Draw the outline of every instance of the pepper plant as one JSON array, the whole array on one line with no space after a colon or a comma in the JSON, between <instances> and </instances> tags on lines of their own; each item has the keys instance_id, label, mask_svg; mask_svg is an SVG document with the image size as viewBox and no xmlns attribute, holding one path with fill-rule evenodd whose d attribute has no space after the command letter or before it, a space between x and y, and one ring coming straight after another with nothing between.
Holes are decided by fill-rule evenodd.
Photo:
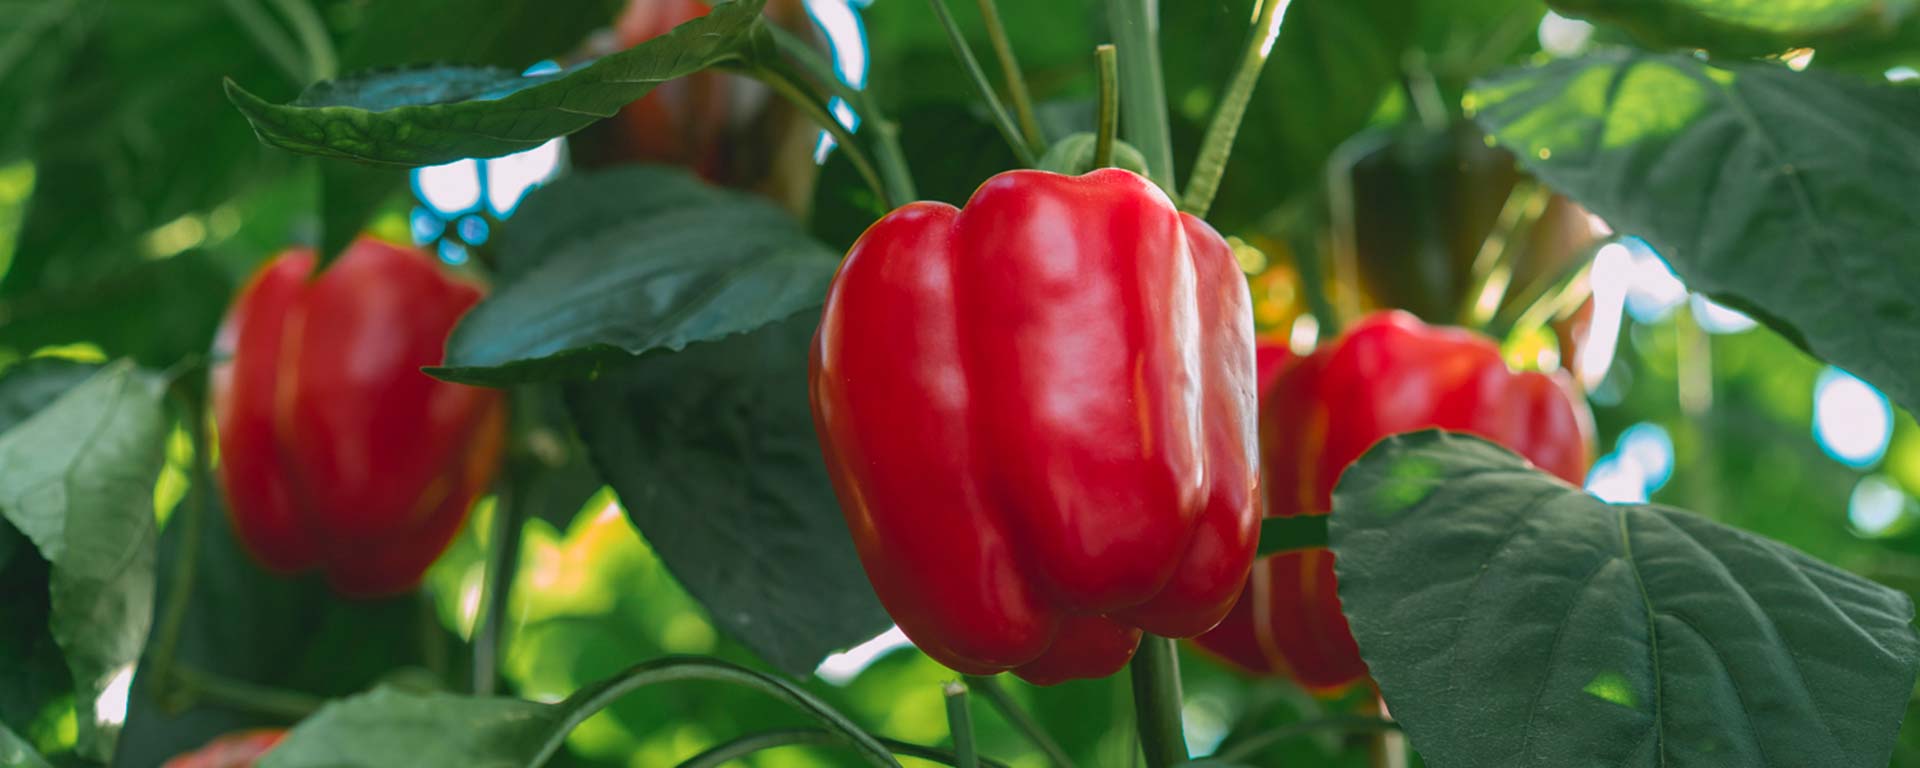
<instances>
[{"instance_id":1,"label":"pepper plant","mask_svg":"<svg viewBox=\"0 0 1920 768\"><path fill-rule=\"evenodd\" d=\"M1319 766L1920 766L1913 595L1920 592L1920 208L1920 8L1911 0L1057 0L579 0L18 0L0 3L0 713L0 764L27 766ZM506 179L534 158L563 158L530 194Z\"/></svg>"}]
</instances>

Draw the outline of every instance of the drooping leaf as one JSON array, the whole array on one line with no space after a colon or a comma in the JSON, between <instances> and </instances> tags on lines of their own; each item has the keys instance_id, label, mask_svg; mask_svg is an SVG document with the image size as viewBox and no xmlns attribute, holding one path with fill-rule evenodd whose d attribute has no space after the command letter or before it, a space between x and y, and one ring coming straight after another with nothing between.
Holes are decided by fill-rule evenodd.
<instances>
[{"instance_id":1,"label":"drooping leaf","mask_svg":"<svg viewBox=\"0 0 1920 768\"><path fill-rule=\"evenodd\" d=\"M430 165L468 157L492 157L529 149L614 114L623 105L643 96L658 84L740 56L750 39L765 0L732 0L660 37L565 72L525 77L512 70L458 66L436 66L367 74L313 85L292 104L274 105L228 80L228 96L253 125L262 142L295 152L381 164Z\"/></svg>"},{"instance_id":2,"label":"drooping leaf","mask_svg":"<svg viewBox=\"0 0 1920 768\"><path fill-rule=\"evenodd\" d=\"M1606 764L1628 766L1820 765L1838 768L1886 765L1913 684L1920 647L1909 597L1815 560L1790 547L1676 509L1647 505L1609 505L1537 470L1501 448L1466 435L1426 432L1386 439L1348 469L1335 493L1331 529L1341 598L1362 653L1390 708L1430 766Z\"/></svg>"},{"instance_id":3,"label":"drooping leaf","mask_svg":"<svg viewBox=\"0 0 1920 768\"><path fill-rule=\"evenodd\" d=\"M1721 54L1738 56L1777 53L1795 48L1847 43L1853 38L1882 36L1892 31L1915 7L1913 0L1812 0L1793 2L1742 0L1548 0L1556 11L1569 16L1619 25L1650 44L1667 47L1702 48Z\"/></svg>"},{"instance_id":4,"label":"drooping leaf","mask_svg":"<svg viewBox=\"0 0 1920 768\"><path fill-rule=\"evenodd\" d=\"M1823 358L1877 385L1910 410L1920 406L1920 293L1911 287L1920 284L1920 196L1912 195L1910 179L1920 176L1920 90L1765 64L1712 64L1692 57L1609 52L1512 73L1480 83L1472 95L1481 125L1543 180L1628 234L1640 235L1665 257L1689 287L1755 313L1764 323Z\"/></svg>"},{"instance_id":5,"label":"drooping leaf","mask_svg":"<svg viewBox=\"0 0 1920 768\"><path fill-rule=\"evenodd\" d=\"M107 367L0 436L0 515L29 539L50 566L50 628L72 675L79 722L79 753L99 760L111 754L117 724L103 726L95 717L95 702L110 685L126 683L146 635L152 612L155 528L152 509L152 489L164 459L165 420L161 400L163 386L157 379L123 362Z\"/></svg>"},{"instance_id":6,"label":"drooping leaf","mask_svg":"<svg viewBox=\"0 0 1920 768\"><path fill-rule=\"evenodd\" d=\"M807 349L817 317L809 312L745 335L696 345L676 354L639 359L568 392L575 423L597 467L619 496L623 508L680 583L708 609L717 626L785 672L805 676L829 653L860 642L887 628L889 622L863 572L830 485L813 430L807 392Z\"/></svg>"},{"instance_id":7,"label":"drooping leaf","mask_svg":"<svg viewBox=\"0 0 1920 768\"><path fill-rule=\"evenodd\" d=\"M752 330L819 303L837 263L835 254L808 238L789 216L761 198L706 186L680 170L630 167L558 181L531 194L500 241L507 281L465 317L449 339L445 365L429 372L447 380L492 386L583 376L599 367L659 349L678 350L688 344Z\"/></svg>"}]
</instances>

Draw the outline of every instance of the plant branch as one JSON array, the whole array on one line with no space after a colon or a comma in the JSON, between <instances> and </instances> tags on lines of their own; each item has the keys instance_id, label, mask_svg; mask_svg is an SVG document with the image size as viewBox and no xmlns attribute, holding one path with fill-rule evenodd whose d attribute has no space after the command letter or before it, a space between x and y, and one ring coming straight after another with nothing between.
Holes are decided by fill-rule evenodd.
<instances>
[{"instance_id":1,"label":"plant branch","mask_svg":"<svg viewBox=\"0 0 1920 768\"><path fill-rule=\"evenodd\" d=\"M1173 640L1152 635L1143 635L1139 649L1131 663L1132 688L1140 742L1148 768L1166 768L1187 760L1189 756L1184 734L1181 709L1183 700L1176 651Z\"/></svg>"},{"instance_id":2,"label":"plant branch","mask_svg":"<svg viewBox=\"0 0 1920 768\"><path fill-rule=\"evenodd\" d=\"M1165 92L1158 41L1158 0L1107 0L1113 35L1119 50L1119 73L1125 111L1122 119L1123 137L1145 156L1150 178L1171 196L1177 193Z\"/></svg>"},{"instance_id":3,"label":"plant branch","mask_svg":"<svg viewBox=\"0 0 1920 768\"><path fill-rule=\"evenodd\" d=\"M1508 291L1517 254L1526 247L1535 226L1543 216L1551 199L1551 191L1533 180L1523 179L1514 186L1503 206L1493 230L1483 242L1472 264L1467 306L1463 307L1460 323L1468 328L1484 329L1496 314Z\"/></svg>"},{"instance_id":4,"label":"plant branch","mask_svg":"<svg viewBox=\"0 0 1920 768\"><path fill-rule=\"evenodd\" d=\"M1239 64L1209 124L1182 202L1182 209L1198 217L1205 218L1215 197L1236 137L1261 72L1278 37L1285 11L1292 0L1264 0Z\"/></svg>"},{"instance_id":5,"label":"plant branch","mask_svg":"<svg viewBox=\"0 0 1920 768\"><path fill-rule=\"evenodd\" d=\"M717 768L761 751L790 746L832 746L841 744L844 740L831 731L815 728L797 728L748 734L715 746L679 764L677 768ZM948 766L959 766L958 757L949 751L884 737L875 737L878 741L897 754L916 758ZM985 768L1009 768L1006 764L982 757L980 764Z\"/></svg>"},{"instance_id":6,"label":"plant branch","mask_svg":"<svg viewBox=\"0 0 1920 768\"><path fill-rule=\"evenodd\" d=\"M519 561L524 515L522 468L510 464L502 487L497 493L492 511L479 611L480 615L473 639L473 693L480 696L492 695L497 687L506 620L510 605L512 588Z\"/></svg>"},{"instance_id":7,"label":"plant branch","mask_svg":"<svg viewBox=\"0 0 1920 768\"><path fill-rule=\"evenodd\" d=\"M1074 768L1074 763L1061 747L1005 690L994 677L970 675L965 677L971 689L982 694L993 708L1000 713L1001 717L1020 732L1058 768Z\"/></svg>"},{"instance_id":8,"label":"plant branch","mask_svg":"<svg viewBox=\"0 0 1920 768\"><path fill-rule=\"evenodd\" d=\"M265 686L230 678L185 665L174 665L172 669L172 681L177 684L180 692L187 701L198 699L237 709L272 715L290 720L299 720L318 710L324 702L319 698L303 693Z\"/></svg>"},{"instance_id":9,"label":"plant branch","mask_svg":"<svg viewBox=\"0 0 1920 768\"><path fill-rule=\"evenodd\" d=\"M828 112L819 98L803 87L800 81L782 68L756 63L742 65L740 72L767 84L830 134L844 151L865 182L890 210L908 201L895 198L888 186L883 183L865 149L858 144L851 132Z\"/></svg>"},{"instance_id":10,"label":"plant branch","mask_svg":"<svg viewBox=\"0 0 1920 768\"><path fill-rule=\"evenodd\" d=\"M860 116L870 133L881 177L895 200L908 201L918 199L912 175L899 139L897 126L886 118L869 92L864 89L857 89L843 82L816 50L796 36L775 25L765 25L766 29L780 51L788 56L832 94L842 99Z\"/></svg>"},{"instance_id":11,"label":"plant branch","mask_svg":"<svg viewBox=\"0 0 1920 768\"><path fill-rule=\"evenodd\" d=\"M987 105L997 127L1023 167L1033 167L1036 162L1035 150L1022 137L1020 130L991 85L981 66L967 44L963 34L953 18L945 0L928 0L947 35L955 54L961 61Z\"/></svg>"},{"instance_id":12,"label":"plant branch","mask_svg":"<svg viewBox=\"0 0 1920 768\"><path fill-rule=\"evenodd\" d=\"M943 694L950 732L954 744L958 768L979 768L979 761L968 697L968 688L963 682L952 681L943 685Z\"/></svg>"},{"instance_id":13,"label":"plant branch","mask_svg":"<svg viewBox=\"0 0 1920 768\"><path fill-rule=\"evenodd\" d=\"M172 681L178 643L197 577L198 551L205 520L212 512L209 493L213 482L211 469L210 444L206 428L207 419L205 393L198 388L204 381L182 377L175 380L173 391L181 410L181 419L186 425L192 451L190 480L187 502L178 507L170 524L182 526L168 589L168 601L164 613L156 627L149 671L160 682L161 700L165 701L164 691L168 682Z\"/></svg>"},{"instance_id":14,"label":"plant branch","mask_svg":"<svg viewBox=\"0 0 1920 768\"><path fill-rule=\"evenodd\" d=\"M270 0L290 24L305 54L309 79L315 81L334 79L338 73L338 57L324 21L307 0Z\"/></svg>"},{"instance_id":15,"label":"plant branch","mask_svg":"<svg viewBox=\"0 0 1920 768\"><path fill-rule=\"evenodd\" d=\"M1249 736L1211 756L1207 759L1227 763L1245 762L1272 746L1298 736L1324 730L1348 733L1371 733L1398 730L1398 724L1381 718L1348 715L1327 717L1287 724Z\"/></svg>"},{"instance_id":16,"label":"plant branch","mask_svg":"<svg viewBox=\"0 0 1920 768\"><path fill-rule=\"evenodd\" d=\"M1025 140L1035 155L1044 154L1047 143L1039 128L1028 87L1004 27L995 0L979 0L979 6L989 38L1006 80L1008 94Z\"/></svg>"}]
</instances>

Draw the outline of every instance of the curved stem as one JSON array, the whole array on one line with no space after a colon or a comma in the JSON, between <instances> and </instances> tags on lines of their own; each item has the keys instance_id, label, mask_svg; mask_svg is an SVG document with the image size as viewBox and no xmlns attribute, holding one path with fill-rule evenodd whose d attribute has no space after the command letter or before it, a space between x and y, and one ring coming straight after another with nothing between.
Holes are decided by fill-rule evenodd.
<instances>
[{"instance_id":1,"label":"curved stem","mask_svg":"<svg viewBox=\"0 0 1920 768\"><path fill-rule=\"evenodd\" d=\"M1103 44L1096 47L1096 60L1098 76L1098 90L1096 136L1094 163L1096 167L1108 167L1112 162L1113 147L1118 125L1118 68L1116 47L1112 44Z\"/></svg>"},{"instance_id":2,"label":"curved stem","mask_svg":"<svg viewBox=\"0 0 1920 768\"><path fill-rule=\"evenodd\" d=\"M1349 733L1371 733L1397 730L1399 726L1391 721L1374 717L1345 715L1328 717L1292 723L1252 735L1213 755L1208 759L1228 763L1244 762L1272 746L1288 739L1322 730L1330 730Z\"/></svg>"},{"instance_id":3,"label":"curved stem","mask_svg":"<svg viewBox=\"0 0 1920 768\"><path fill-rule=\"evenodd\" d=\"M996 126L1014 152L1019 163L1025 167L1033 167L1036 161L1034 150L1022 137L1019 129L992 87L979 63L968 46L963 35L946 4L946 0L928 0L948 37L953 50L968 72L993 116Z\"/></svg>"},{"instance_id":4,"label":"curved stem","mask_svg":"<svg viewBox=\"0 0 1920 768\"><path fill-rule=\"evenodd\" d=\"M202 699L229 707L296 720L312 714L325 703L320 699L303 693L259 685L226 677L184 665L178 665L172 668L173 681L179 684L181 691L191 699Z\"/></svg>"},{"instance_id":5,"label":"curved stem","mask_svg":"<svg viewBox=\"0 0 1920 768\"><path fill-rule=\"evenodd\" d=\"M1045 154L1046 141L1039 129L1027 84L1003 25L995 0L979 0L978 4L991 42L1007 83L1008 94L1025 140L1035 155Z\"/></svg>"},{"instance_id":6,"label":"curved stem","mask_svg":"<svg viewBox=\"0 0 1920 768\"><path fill-rule=\"evenodd\" d=\"M951 736L955 747L958 768L980 768L966 685L960 682L947 682L943 688L943 693Z\"/></svg>"},{"instance_id":7,"label":"curved stem","mask_svg":"<svg viewBox=\"0 0 1920 768\"><path fill-rule=\"evenodd\" d=\"M1120 86L1124 92L1124 138L1144 155L1151 180L1171 195L1177 193L1164 82L1158 45L1158 0L1107 0L1113 35L1119 49Z\"/></svg>"},{"instance_id":8,"label":"curved stem","mask_svg":"<svg viewBox=\"0 0 1920 768\"><path fill-rule=\"evenodd\" d=\"M568 733L588 718L628 693L658 683L693 680L726 682L757 690L794 707L816 720L838 739L854 748L867 764L881 768L900 768L888 747L818 698L786 681L730 663L706 657L666 657L637 665L609 680L580 690L559 705L567 714L530 764L534 766L542 765L563 747Z\"/></svg>"},{"instance_id":9,"label":"curved stem","mask_svg":"<svg viewBox=\"0 0 1920 768\"><path fill-rule=\"evenodd\" d=\"M520 469L509 466L504 486L497 493L492 515L480 602L480 619L473 638L473 693L480 696L492 695L497 688L500 660L503 656L505 622L511 602L511 592L518 565L524 519Z\"/></svg>"},{"instance_id":10,"label":"curved stem","mask_svg":"<svg viewBox=\"0 0 1920 768\"><path fill-rule=\"evenodd\" d=\"M801 86L800 82L790 74L777 68L758 64L748 64L743 67L743 73L767 84L830 134L840 146L865 182L889 209L897 207L907 201L895 198L888 187L881 180L871 160L849 131L825 109L820 100Z\"/></svg>"},{"instance_id":11,"label":"curved stem","mask_svg":"<svg viewBox=\"0 0 1920 768\"><path fill-rule=\"evenodd\" d=\"M733 760L737 760L761 751L790 746L828 746L841 744L842 740L832 732L821 729L800 728L770 731L746 735L715 746L679 764L677 768L718 768ZM875 738L896 754L915 758L949 766L959 766L958 757L949 751L884 737ZM1006 764L982 757L980 764L986 768L1009 768Z\"/></svg>"},{"instance_id":12,"label":"curved stem","mask_svg":"<svg viewBox=\"0 0 1920 768\"><path fill-rule=\"evenodd\" d=\"M1289 0L1264 0L1241 60L1208 127L1182 202L1182 209L1198 217L1205 217L1215 197L1236 137L1260 74L1277 39Z\"/></svg>"},{"instance_id":13,"label":"curved stem","mask_svg":"<svg viewBox=\"0 0 1920 768\"><path fill-rule=\"evenodd\" d=\"M1521 179L1511 190L1492 231L1482 243L1471 266L1468 302L1462 309L1459 323L1466 327L1483 331L1496 314L1508 291L1517 254L1526 248L1535 226L1543 216L1553 196L1545 186L1528 179Z\"/></svg>"},{"instance_id":14,"label":"curved stem","mask_svg":"<svg viewBox=\"0 0 1920 768\"><path fill-rule=\"evenodd\" d=\"M222 0L227 12L252 40L259 51L285 74L290 82L301 85L306 84L306 72L302 61L294 54L298 48L293 39L273 21L270 15L253 0Z\"/></svg>"},{"instance_id":15,"label":"curved stem","mask_svg":"<svg viewBox=\"0 0 1920 768\"><path fill-rule=\"evenodd\" d=\"M197 576L198 551L206 516L211 514L209 491L212 485L210 447L206 427L205 395L197 388L199 381L182 378L175 382L174 390L182 411L181 418L186 424L192 450L190 482L187 503L179 506L171 524L182 526L180 542L176 552L168 589L168 601L165 612L157 626L150 663L150 672L160 684L161 700L165 701L164 691L168 683L173 681L173 670L179 639Z\"/></svg>"},{"instance_id":16,"label":"curved stem","mask_svg":"<svg viewBox=\"0 0 1920 768\"><path fill-rule=\"evenodd\" d=\"M306 56L309 78L316 81L333 79L338 73L338 60L334 46L324 21L307 0L271 0L292 27Z\"/></svg>"},{"instance_id":17,"label":"curved stem","mask_svg":"<svg viewBox=\"0 0 1920 768\"><path fill-rule=\"evenodd\" d=\"M1167 768L1188 759L1189 755L1184 734L1181 709L1183 699L1174 640L1145 634L1131 665L1132 685L1140 742L1148 768Z\"/></svg>"},{"instance_id":18,"label":"curved stem","mask_svg":"<svg viewBox=\"0 0 1920 768\"><path fill-rule=\"evenodd\" d=\"M994 677L970 675L965 678L971 688L983 695L1008 723L1018 730L1058 768L1074 768L1074 763L1064 750L1006 691Z\"/></svg>"},{"instance_id":19,"label":"curved stem","mask_svg":"<svg viewBox=\"0 0 1920 768\"><path fill-rule=\"evenodd\" d=\"M779 51L790 57L832 94L842 99L861 117L873 138L874 150L882 179L895 200L910 201L918 198L912 175L899 139L897 126L886 118L868 90L855 88L843 82L816 50L798 37L775 25L765 25Z\"/></svg>"}]
</instances>

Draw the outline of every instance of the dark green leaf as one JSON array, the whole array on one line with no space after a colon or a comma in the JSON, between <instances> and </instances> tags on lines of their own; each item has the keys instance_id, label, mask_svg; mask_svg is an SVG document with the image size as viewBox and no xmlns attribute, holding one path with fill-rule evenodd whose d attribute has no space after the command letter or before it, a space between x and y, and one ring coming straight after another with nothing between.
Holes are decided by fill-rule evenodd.
<instances>
[{"instance_id":1,"label":"dark green leaf","mask_svg":"<svg viewBox=\"0 0 1920 768\"><path fill-rule=\"evenodd\" d=\"M341 53L341 70L350 73L422 62L522 67L544 58L554 58L574 50L593 30L609 25L623 3L618 0L586 0L556 4L506 0L408 0L404 2L367 3Z\"/></svg>"},{"instance_id":2,"label":"dark green leaf","mask_svg":"<svg viewBox=\"0 0 1920 768\"><path fill-rule=\"evenodd\" d=\"M1911 180L1920 174L1920 90L1762 64L1714 65L1689 56L1606 53L1506 75L1480 84L1473 93L1480 123L1539 177L1626 233L1642 236L1662 254L1691 288L1758 312L1763 322L1823 358L1883 388L1909 411L1920 406L1920 294L1911 287L1920 284L1920 196L1912 195Z\"/></svg>"},{"instance_id":3,"label":"dark green leaf","mask_svg":"<svg viewBox=\"0 0 1920 768\"><path fill-rule=\"evenodd\" d=\"M7 53L0 61L0 112L9 115L0 125L0 164L16 159L30 149L33 135L49 107L48 93L58 85L72 58L98 17L101 4L84 0L8 0L0 3L0 52Z\"/></svg>"},{"instance_id":4,"label":"dark green leaf","mask_svg":"<svg viewBox=\"0 0 1920 768\"><path fill-rule=\"evenodd\" d=\"M684 172L663 168L630 167L558 181L531 194L500 243L508 281L464 318L447 342L446 367L429 371L440 378L474 384L498 385L581 376L605 364L660 349L677 350L691 343L748 331L819 304L837 262L835 254L806 237L787 214L761 198L706 186Z\"/></svg>"},{"instance_id":5,"label":"dark green leaf","mask_svg":"<svg viewBox=\"0 0 1920 768\"><path fill-rule=\"evenodd\" d=\"M321 219L320 255L322 268L339 255L359 234L367 222L380 207L406 185L406 173L398 169L383 167L372 167L334 160L319 160Z\"/></svg>"},{"instance_id":6,"label":"dark green leaf","mask_svg":"<svg viewBox=\"0 0 1920 768\"><path fill-rule=\"evenodd\" d=\"M153 486L162 465L167 424L161 406L163 386L157 379L123 362L107 367L0 437L0 515L29 538L50 566L51 632L65 654L74 684L81 754L98 759L110 755L116 728L97 724L93 702L120 677L130 677L149 625L154 574Z\"/></svg>"},{"instance_id":7,"label":"dark green leaf","mask_svg":"<svg viewBox=\"0 0 1920 768\"><path fill-rule=\"evenodd\" d=\"M418 166L443 163L466 157L492 157L529 149L614 114L620 107L645 95L658 84L737 57L749 41L764 0L736 0L716 6L709 14L676 27L673 32L563 73L523 78L513 71L456 67L433 67L363 75L336 83L318 83L293 104L273 105L228 80L227 93L265 143L295 152L374 163Z\"/></svg>"},{"instance_id":8,"label":"dark green leaf","mask_svg":"<svg viewBox=\"0 0 1920 768\"><path fill-rule=\"evenodd\" d=\"M194 509L192 493L172 514L159 542L159 573L164 574L153 602L166 611L179 596L176 579L183 558L192 558L194 576L174 654L174 664L229 679L327 698L363 691L397 671L426 671L448 686L464 686L465 643L432 619L418 594L379 600L347 600L335 596L318 574L289 577L266 572L240 547L215 487L205 510ZM161 680L152 658L159 631L155 630L136 674L125 727L113 765L123 768L148 768L224 733L249 728L289 723L233 704L183 696L177 681Z\"/></svg>"},{"instance_id":9,"label":"dark green leaf","mask_svg":"<svg viewBox=\"0 0 1920 768\"><path fill-rule=\"evenodd\" d=\"M1815 0L1796 2L1754 2L1750 0L1548 0L1556 11L1570 16L1619 25L1650 44L1667 47L1702 48L1726 55L1756 55L1781 52L1794 48L1848 42L1850 38L1879 36L1889 32L1914 9L1914 0Z\"/></svg>"},{"instance_id":10,"label":"dark green leaf","mask_svg":"<svg viewBox=\"0 0 1920 768\"><path fill-rule=\"evenodd\" d=\"M58 398L96 373L100 366L55 357L40 357L27 360L6 368L0 378L0 435L52 403Z\"/></svg>"},{"instance_id":11,"label":"dark green leaf","mask_svg":"<svg viewBox=\"0 0 1920 768\"><path fill-rule=\"evenodd\" d=\"M1834 568L1782 544L1667 507L1607 504L1530 467L1524 460L1478 438L1430 431L1386 439L1346 471L1335 493L1331 530L1342 602L1369 667L1392 711L1431 766L1536 765L1699 766L1761 765L1885 766L1914 682L1920 639L1910 625L1914 610L1907 596Z\"/></svg>"},{"instance_id":12,"label":"dark green leaf","mask_svg":"<svg viewBox=\"0 0 1920 768\"><path fill-rule=\"evenodd\" d=\"M618 494L626 512L686 590L707 607L717 625L783 671L805 676L830 652L861 642L886 628L889 622L864 575L827 477L813 430L806 382L809 343L816 319L811 312L746 335L697 345L673 355L640 359L569 392L575 423L601 473Z\"/></svg>"},{"instance_id":13,"label":"dark green leaf","mask_svg":"<svg viewBox=\"0 0 1920 768\"><path fill-rule=\"evenodd\" d=\"M206 354L234 284L226 271L200 251L191 251L165 260L128 262L87 283L59 289L47 289L20 296L0 298L0 345L27 352L44 346L83 342L97 345L106 355L131 357L139 363L159 369L189 356Z\"/></svg>"}]
</instances>

